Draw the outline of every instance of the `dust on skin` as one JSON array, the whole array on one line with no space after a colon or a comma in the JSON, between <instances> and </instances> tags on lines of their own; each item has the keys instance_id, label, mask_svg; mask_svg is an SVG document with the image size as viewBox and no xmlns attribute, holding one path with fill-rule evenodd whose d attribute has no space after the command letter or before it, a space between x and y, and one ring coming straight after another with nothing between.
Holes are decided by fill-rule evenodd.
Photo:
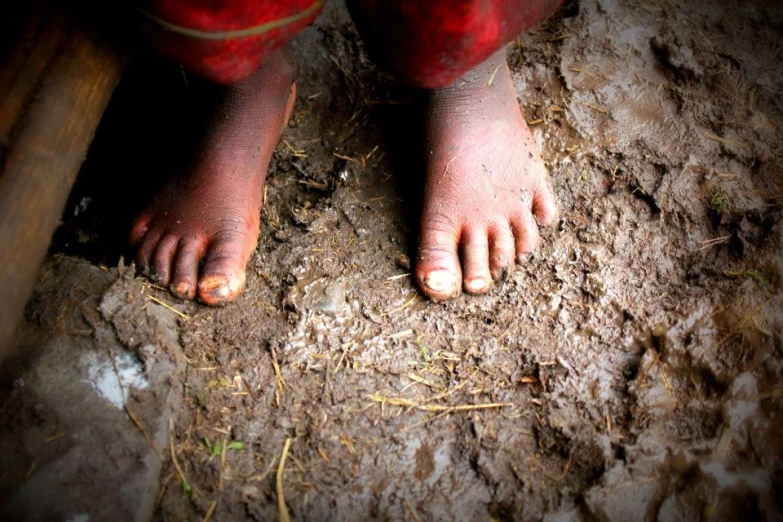
<instances>
[{"instance_id":1,"label":"dust on skin","mask_svg":"<svg viewBox=\"0 0 783 522\"><path fill-rule=\"evenodd\" d=\"M505 47L449 85L425 91L426 103L425 129L426 149L424 193L414 277L425 294L436 300L451 299L463 293L480 294L488 292L494 280L502 279L540 245L539 225L552 225L557 219L557 206L540 153L521 114L506 62ZM130 233L131 244L138 248L136 259L141 268L150 269L156 282L170 289L175 296L219 306L235 299L245 287L245 267L257 243L260 208L269 161L293 107L294 58L286 47L272 55L252 77L227 87L217 103L210 127L193 164L184 175L172 180L140 215Z\"/></svg>"},{"instance_id":2,"label":"dust on skin","mask_svg":"<svg viewBox=\"0 0 783 522\"><path fill-rule=\"evenodd\" d=\"M540 241L538 224L552 225L557 218L557 206L548 178L548 174L529 129L521 114L506 63L506 49L502 50L449 87L429 95L425 151L427 165L415 276L424 293L435 299L452 298L464 291L474 294L486 293L492 287L492 281L504 278L518 263L522 263L538 248Z\"/></svg>"},{"instance_id":3,"label":"dust on skin","mask_svg":"<svg viewBox=\"0 0 783 522\"><path fill-rule=\"evenodd\" d=\"M249 78L225 88L215 107L208 132L191 167L183 175L171 180L136 220L130 232L130 243L138 249L136 260L141 268L152 268L155 281L170 289L174 295L188 300L198 296L205 304L218 305L234 299L245 287L245 266L257 242L264 183L271 155L290 116L295 98L293 54L285 47L273 55Z\"/></svg>"}]
</instances>

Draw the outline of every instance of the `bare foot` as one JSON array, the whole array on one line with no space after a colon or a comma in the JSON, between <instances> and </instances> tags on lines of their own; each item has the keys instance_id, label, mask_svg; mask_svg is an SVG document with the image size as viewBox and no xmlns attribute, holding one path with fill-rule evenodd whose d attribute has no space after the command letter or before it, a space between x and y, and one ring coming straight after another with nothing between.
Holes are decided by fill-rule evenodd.
<instances>
[{"instance_id":1,"label":"bare foot","mask_svg":"<svg viewBox=\"0 0 783 522\"><path fill-rule=\"evenodd\" d=\"M216 108L208 135L186 175L169 183L137 219L130 233L131 244L138 246L137 263L143 268L149 268L157 282L168 287L174 295L188 300L198 296L205 304L218 305L234 300L244 288L246 264L257 243L265 177L271 155L288 120L295 96L294 69L289 50L284 49L269 57L260 69L248 79L226 87L223 99Z\"/></svg>"},{"instance_id":2,"label":"bare foot","mask_svg":"<svg viewBox=\"0 0 783 522\"><path fill-rule=\"evenodd\" d=\"M538 225L553 224L557 218L557 204L548 180L548 175L529 129L521 114L502 49L451 86L430 91L427 119L427 169L415 276L423 292L435 300L454 298L463 290L475 294L487 292L495 280L501 279L540 244Z\"/></svg>"}]
</instances>

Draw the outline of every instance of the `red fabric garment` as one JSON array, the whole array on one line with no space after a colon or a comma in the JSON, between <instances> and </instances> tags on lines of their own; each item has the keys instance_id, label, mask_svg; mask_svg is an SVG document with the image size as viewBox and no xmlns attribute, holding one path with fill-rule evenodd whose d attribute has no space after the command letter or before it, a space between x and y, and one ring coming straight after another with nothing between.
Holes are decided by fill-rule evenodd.
<instances>
[{"instance_id":1,"label":"red fabric garment","mask_svg":"<svg viewBox=\"0 0 783 522\"><path fill-rule=\"evenodd\" d=\"M159 51L174 58L188 69L210 80L220 83L231 83L248 77L259 67L265 57L277 50L313 21L322 10L326 0L146 0L140 9L145 21L144 28L147 37Z\"/></svg>"},{"instance_id":2,"label":"red fabric garment","mask_svg":"<svg viewBox=\"0 0 783 522\"><path fill-rule=\"evenodd\" d=\"M485 59L520 33L545 19L561 5L564 0L348 0L355 21L369 49L379 63L403 82L420 87L440 87L450 83ZM315 19L322 9L325 0L148 0L142 11L146 16L148 30L157 48L181 62L185 67L214 81L225 83L239 80L251 74L265 57L279 48Z\"/></svg>"},{"instance_id":3,"label":"red fabric garment","mask_svg":"<svg viewBox=\"0 0 783 522\"><path fill-rule=\"evenodd\" d=\"M554 13L565 0L348 0L354 20L368 48L380 65L391 72L400 81L414 86L433 88L448 85L490 56L502 46L515 39L519 33L539 23Z\"/></svg>"}]
</instances>

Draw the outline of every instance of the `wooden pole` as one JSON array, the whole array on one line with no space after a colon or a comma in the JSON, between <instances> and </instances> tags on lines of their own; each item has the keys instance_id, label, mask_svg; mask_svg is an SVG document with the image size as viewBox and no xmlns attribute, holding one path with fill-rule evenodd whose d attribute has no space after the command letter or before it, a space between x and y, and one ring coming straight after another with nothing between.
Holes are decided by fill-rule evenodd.
<instances>
[{"instance_id":1,"label":"wooden pole","mask_svg":"<svg viewBox=\"0 0 783 522\"><path fill-rule=\"evenodd\" d=\"M74 182L101 118L124 67L126 54L122 46L101 36L93 25L76 16L46 8L28 10L45 21L40 24L24 22L36 32L21 38L0 70L0 161L0 362L11 352L15 330L34 285L37 271L44 258Z\"/></svg>"}]
</instances>

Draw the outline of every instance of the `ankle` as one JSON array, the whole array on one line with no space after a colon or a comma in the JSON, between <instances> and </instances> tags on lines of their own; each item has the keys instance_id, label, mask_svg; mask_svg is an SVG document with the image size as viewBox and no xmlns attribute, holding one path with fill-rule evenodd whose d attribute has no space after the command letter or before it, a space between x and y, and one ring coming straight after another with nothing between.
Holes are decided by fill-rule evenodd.
<instances>
[{"instance_id":1,"label":"ankle","mask_svg":"<svg viewBox=\"0 0 783 522\"><path fill-rule=\"evenodd\" d=\"M436 102L458 102L462 101L471 102L478 101L498 93L501 89L505 89L509 78L509 72L506 63L506 53L505 46L452 83L443 87L428 90L428 98Z\"/></svg>"}]
</instances>

